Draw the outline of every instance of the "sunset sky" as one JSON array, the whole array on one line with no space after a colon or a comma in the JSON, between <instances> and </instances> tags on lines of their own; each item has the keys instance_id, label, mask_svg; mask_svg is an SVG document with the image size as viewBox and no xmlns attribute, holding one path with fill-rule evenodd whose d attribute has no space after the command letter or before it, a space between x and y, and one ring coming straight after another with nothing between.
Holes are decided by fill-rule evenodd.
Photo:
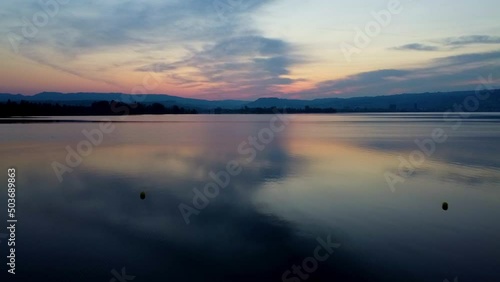
<instances>
[{"instance_id":1,"label":"sunset sky","mask_svg":"<svg viewBox=\"0 0 500 282\"><path fill-rule=\"evenodd\" d=\"M251 100L262 97L302 98L343 97L436 91L475 90L480 76L500 79L500 4L494 0L435 0L352 0L348 1L328 0L157 0L131 1L116 0L100 1L48 0L24 1L5 0L0 2L0 93L34 94L45 91L70 92L109 92L140 93L143 88L148 92L206 99L240 99Z\"/></svg>"}]
</instances>

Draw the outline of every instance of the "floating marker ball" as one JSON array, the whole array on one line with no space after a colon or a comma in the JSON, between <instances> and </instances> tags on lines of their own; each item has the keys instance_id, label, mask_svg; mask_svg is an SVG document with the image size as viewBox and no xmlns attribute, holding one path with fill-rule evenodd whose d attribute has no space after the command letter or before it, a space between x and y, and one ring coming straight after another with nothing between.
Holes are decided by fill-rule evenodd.
<instances>
[{"instance_id":1,"label":"floating marker ball","mask_svg":"<svg viewBox=\"0 0 500 282\"><path fill-rule=\"evenodd\" d=\"M442 209L446 211L447 209L448 211L448 203L446 202L445 201L442 205Z\"/></svg>"},{"instance_id":2,"label":"floating marker ball","mask_svg":"<svg viewBox=\"0 0 500 282\"><path fill-rule=\"evenodd\" d=\"M143 199L145 199L146 194L144 193L146 192L141 192L140 194L140 198Z\"/></svg>"}]
</instances>

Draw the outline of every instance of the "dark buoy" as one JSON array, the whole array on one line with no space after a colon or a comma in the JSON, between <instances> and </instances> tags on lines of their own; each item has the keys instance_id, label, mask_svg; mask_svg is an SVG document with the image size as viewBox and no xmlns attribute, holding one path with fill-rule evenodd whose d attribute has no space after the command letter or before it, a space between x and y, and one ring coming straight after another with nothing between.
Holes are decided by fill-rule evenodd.
<instances>
[{"instance_id":1,"label":"dark buoy","mask_svg":"<svg viewBox=\"0 0 500 282\"><path fill-rule=\"evenodd\" d=\"M448 211L448 203L447 202L443 202L442 207L442 209L446 211L447 209Z\"/></svg>"},{"instance_id":2,"label":"dark buoy","mask_svg":"<svg viewBox=\"0 0 500 282\"><path fill-rule=\"evenodd\" d=\"M140 198L144 200L146 195L145 192L141 192L140 194Z\"/></svg>"}]
</instances>

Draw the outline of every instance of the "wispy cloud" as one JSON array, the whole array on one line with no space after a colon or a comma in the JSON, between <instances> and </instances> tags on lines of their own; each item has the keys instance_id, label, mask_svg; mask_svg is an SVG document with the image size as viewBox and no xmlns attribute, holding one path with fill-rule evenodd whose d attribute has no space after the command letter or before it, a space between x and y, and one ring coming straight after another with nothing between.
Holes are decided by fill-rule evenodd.
<instances>
[{"instance_id":1,"label":"wispy cloud","mask_svg":"<svg viewBox=\"0 0 500 282\"><path fill-rule=\"evenodd\" d=\"M408 44L396 47L391 48L391 49L396 50L406 50L425 51L438 51L439 49L439 47L435 46L417 43L411 43L413 44Z\"/></svg>"},{"instance_id":2,"label":"wispy cloud","mask_svg":"<svg viewBox=\"0 0 500 282\"><path fill-rule=\"evenodd\" d=\"M455 67L453 68L461 67L465 67L469 65L486 65L491 64L500 67L499 63L500 59L500 51L493 51L495 52L474 53L464 54L446 57L440 58L435 59L431 65L435 67Z\"/></svg>"},{"instance_id":3,"label":"wispy cloud","mask_svg":"<svg viewBox=\"0 0 500 282\"><path fill-rule=\"evenodd\" d=\"M494 44L500 44L500 36L480 35L466 35L468 36L450 37L444 38L437 40L433 41L434 45L430 45L425 43L412 43L394 47L390 50L409 51L432 51L447 50L459 48L464 47L469 45Z\"/></svg>"},{"instance_id":4,"label":"wispy cloud","mask_svg":"<svg viewBox=\"0 0 500 282\"><path fill-rule=\"evenodd\" d=\"M229 93L238 91L242 95L255 95L271 93L275 91L275 86L293 84L296 80L283 77L290 73L290 67L303 62L302 58L294 53L294 47L282 40L264 37L259 35L250 35L223 39L213 44L208 44L200 50L194 50L186 59L169 64L161 62L139 67L135 71L149 71L153 69L169 74L171 78L175 78L178 83L190 87L191 83L204 82L208 87L205 91L209 93L215 91ZM183 70L188 70L184 76L180 75ZM193 81L192 77L198 77L199 81Z\"/></svg>"},{"instance_id":5,"label":"wispy cloud","mask_svg":"<svg viewBox=\"0 0 500 282\"><path fill-rule=\"evenodd\" d=\"M450 46L462 46L476 44L500 44L500 37L496 36L482 35L468 35L470 36L451 37L440 40L440 41L443 45Z\"/></svg>"},{"instance_id":6,"label":"wispy cloud","mask_svg":"<svg viewBox=\"0 0 500 282\"><path fill-rule=\"evenodd\" d=\"M227 12L235 15L229 21L221 19L221 13L212 1L195 0L175 1L103 1L91 0L84 2L72 1L61 9L51 24L44 26L38 36L31 41L38 44L43 44L62 52L72 54L77 53L81 55L89 52L122 46L140 46L144 44L167 47L174 42L180 43L188 41L207 41L237 33L242 30L250 19L243 16L272 1L259 1L253 0L253 5L246 5L244 9L233 9ZM5 31L18 29L24 25L21 19L29 17L40 11L40 6L27 2L22 2L2 5L12 9L16 13L9 13L4 26ZM33 44L24 44L28 47ZM11 5L15 5L15 9Z\"/></svg>"}]
</instances>

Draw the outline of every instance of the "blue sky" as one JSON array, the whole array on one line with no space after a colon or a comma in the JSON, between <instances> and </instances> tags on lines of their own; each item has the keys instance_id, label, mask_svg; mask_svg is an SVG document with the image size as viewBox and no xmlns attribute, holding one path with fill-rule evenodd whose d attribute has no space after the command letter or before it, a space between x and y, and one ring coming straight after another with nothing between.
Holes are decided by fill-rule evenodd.
<instances>
[{"instance_id":1,"label":"blue sky","mask_svg":"<svg viewBox=\"0 0 500 282\"><path fill-rule=\"evenodd\" d=\"M42 0L38 1L7 1L0 2L0 55L2 62L0 69L0 92L33 94L44 91L75 92L114 92L135 93L148 92L209 99L252 99L271 96L310 99L324 97L342 97L435 91L474 90L482 77L500 78L500 22L498 18L498 2L491 0L466 1L368 0L336 1L261 0L109 1Z\"/></svg>"}]
</instances>

